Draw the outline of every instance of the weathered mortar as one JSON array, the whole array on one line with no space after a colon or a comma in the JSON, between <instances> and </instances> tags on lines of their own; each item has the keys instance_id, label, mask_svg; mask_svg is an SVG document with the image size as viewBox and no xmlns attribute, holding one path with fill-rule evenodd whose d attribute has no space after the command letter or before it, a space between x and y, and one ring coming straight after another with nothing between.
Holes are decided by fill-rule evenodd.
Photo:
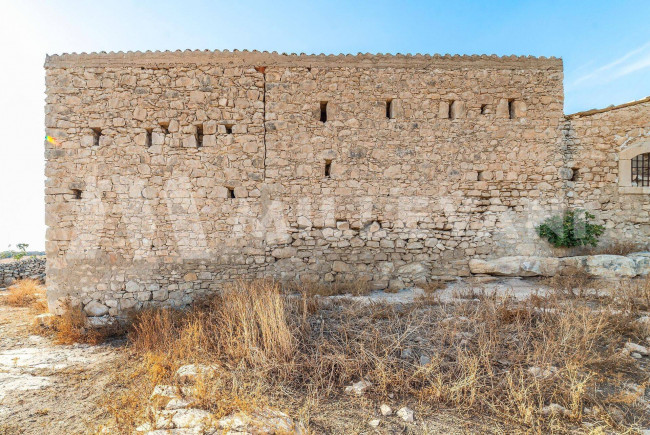
<instances>
[{"instance_id":1,"label":"weathered mortar","mask_svg":"<svg viewBox=\"0 0 650 435\"><path fill-rule=\"evenodd\" d=\"M468 275L468 260L475 257L543 254L549 249L534 236L534 224L566 205L568 152L565 138L561 59L482 56L301 56L270 53L189 52L92 54L52 56L46 59L46 130L63 143L60 147L46 144L46 210L49 302L54 309L58 300L69 295L84 304L96 300L110 308L110 314L151 304L179 306L234 279L270 276L283 279L368 280L376 287L399 286L441 275ZM327 102L327 123L319 120L323 102Z\"/></svg>"}]
</instances>

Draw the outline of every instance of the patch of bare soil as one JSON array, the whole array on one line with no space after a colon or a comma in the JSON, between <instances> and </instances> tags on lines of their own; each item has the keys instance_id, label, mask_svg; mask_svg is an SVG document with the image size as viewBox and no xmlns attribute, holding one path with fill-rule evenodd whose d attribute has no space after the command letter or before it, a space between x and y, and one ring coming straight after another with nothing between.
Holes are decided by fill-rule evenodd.
<instances>
[{"instance_id":1,"label":"patch of bare soil","mask_svg":"<svg viewBox=\"0 0 650 435\"><path fill-rule=\"evenodd\" d=\"M104 344L99 346L79 345L63 346L54 344L50 339L32 334L33 311L26 308L19 308L0 304L0 434L79 434L92 433L97 424L107 419L108 415L99 404L101 397L111 390L110 373L119 352L115 348L115 344ZM6 297L6 292L2 291L0 298Z\"/></svg>"}]
</instances>

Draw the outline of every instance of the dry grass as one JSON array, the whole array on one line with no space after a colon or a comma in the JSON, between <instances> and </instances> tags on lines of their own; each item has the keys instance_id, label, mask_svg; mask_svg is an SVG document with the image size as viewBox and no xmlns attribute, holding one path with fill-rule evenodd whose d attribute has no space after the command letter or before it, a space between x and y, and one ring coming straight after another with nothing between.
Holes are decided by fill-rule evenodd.
<instances>
[{"instance_id":1,"label":"dry grass","mask_svg":"<svg viewBox=\"0 0 650 435\"><path fill-rule=\"evenodd\" d=\"M331 402L347 408L351 399L342 393L344 387L363 378L373 384L365 398L378 404L392 397L416 407L421 418L435 415L437 408L451 408L464 416L486 415L509 426L511 430L544 433L579 429L583 423L589 423L594 430L624 431L636 424L648 424L644 406L624 385L629 384L645 385L649 380L647 371L638 368L638 362L620 353L626 341L642 342L648 331L636 321L638 309L632 313L616 311L640 297L648 298L650 285L639 285L610 298L602 298L596 310L580 298L581 291L521 302L493 298L473 299L450 305L431 304L429 299L405 307L315 298L305 291L301 298L285 295L274 282L237 283L222 293L185 311L147 310L137 315L128 340L133 351L128 370L115 376L128 390L109 405L120 430L128 433L136 423L154 419L147 397L156 383L180 385L173 375L178 366L189 363L208 363L218 368L212 377L199 380L195 393L200 406L219 416L269 403L281 409L300 409L303 416L318 415L318 406ZM557 403L566 409L566 415L544 414L544 406ZM332 432L348 431L331 421L320 421L318 428ZM539 377L529 371L535 366L551 374Z\"/></svg>"},{"instance_id":2,"label":"dry grass","mask_svg":"<svg viewBox=\"0 0 650 435\"><path fill-rule=\"evenodd\" d=\"M283 290L288 293L298 293L307 297L320 296L328 297L326 296L346 295L357 296L369 294L372 290L368 279L356 279L347 281L337 280L329 283L306 281L291 282L287 283L283 286Z\"/></svg>"},{"instance_id":3,"label":"dry grass","mask_svg":"<svg viewBox=\"0 0 650 435\"><path fill-rule=\"evenodd\" d=\"M44 287L38 280L32 279L23 279L14 283L8 290L8 294L4 300L6 304L16 307L24 307L32 309L39 313L47 312L46 292Z\"/></svg>"},{"instance_id":4,"label":"dry grass","mask_svg":"<svg viewBox=\"0 0 650 435\"><path fill-rule=\"evenodd\" d=\"M87 317L80 306L71 305L69 301L64 304L63 310L63 314L54 316L47 322L35 325L35 332L42 335L53 337L55 344L72 344L76 343L99 344L104 342L112 338L123 336L126 332L126 326L116 322L100 327L93 327L89 326Z\"/></svg>"},{"instance_id":5,"label":"dry grass","mask_svg":"<svg viewBox=\"0 0 650 435\"><path fill-rule=\"evenodd\" d=\"M637 252L646 251L650 248L650 244L630 241L616 241L609 244L595 247L586 247L581 250L581 255L616 255L625 256Z\"/></svg>"},{"instance_id":6,"label":"dry grass","mask_svg":"<svg viewBox=\"0 0 650 435\"><path fill-rule=\"evenodd\" d=\"M575 298L577 297L582 298L594 290L599 286L599 282L591 277L588 273L581 269L573 268L568 268L560 275L556 275L552 277L540 280L542 284L558 292L561 296Z\"/></svg>"}]
</instances>

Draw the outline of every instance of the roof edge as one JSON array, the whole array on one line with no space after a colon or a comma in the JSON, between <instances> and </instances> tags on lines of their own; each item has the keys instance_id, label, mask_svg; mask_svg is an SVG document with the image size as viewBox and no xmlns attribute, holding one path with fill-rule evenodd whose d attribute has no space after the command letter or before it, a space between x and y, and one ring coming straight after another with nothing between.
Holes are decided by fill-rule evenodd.
<instances>
[{"instance_id":1,"label":"roof edge","mask_svg":"<svg viewBox=\"0 0 650 435\"><path fill-rule=\"evenodd\" d=\"M373 54L369 53L326 55L327 54L284 53L261 51L236 50L232 51L226 50L178 50L174 51L132 51L124 52L68 53L57 55L46 55L45 68L88 67L133 66L158 66L182 64L210 64L276 66L329 66L333 65L356 66L425 66L454 67L462 66L473 67L489 66L499 68L523 68L562 69L562 58L551 57L479 55L399 54Z\"/></svg>"},{"instance_id":2,"label":"roof edge","mask_svg":"<svg viewBox=\"0 0 650 435\"><path fill-rule=\"evenodd\" d=\"M578 112L571 114L565 116L570 119L583 117L601 113L607 112L640 104L647 102L650 102L650 96L641 99L617 105L611 105L605 108L599 109L591 109L586 111Z\"/></svg>"}]
</instances>

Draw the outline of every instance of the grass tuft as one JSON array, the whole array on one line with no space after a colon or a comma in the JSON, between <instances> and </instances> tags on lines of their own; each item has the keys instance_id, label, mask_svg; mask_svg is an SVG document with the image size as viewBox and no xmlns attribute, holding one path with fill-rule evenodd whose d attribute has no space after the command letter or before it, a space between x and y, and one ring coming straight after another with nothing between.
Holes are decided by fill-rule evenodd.
<instances>
[{"instance_id":1,"label":"grass tuft","mask_svg":"<svg viewBox=\"0 0 650 435\"><path fill-rule=\"evenodd\" d=\"M4 300L7 305L18 307L30 308L39 313L43 313L47 311L46 293L45 288L38 280L32 279L23 279L14 283L8 290L8 294Z\"/></svg>"}]
</instances>

